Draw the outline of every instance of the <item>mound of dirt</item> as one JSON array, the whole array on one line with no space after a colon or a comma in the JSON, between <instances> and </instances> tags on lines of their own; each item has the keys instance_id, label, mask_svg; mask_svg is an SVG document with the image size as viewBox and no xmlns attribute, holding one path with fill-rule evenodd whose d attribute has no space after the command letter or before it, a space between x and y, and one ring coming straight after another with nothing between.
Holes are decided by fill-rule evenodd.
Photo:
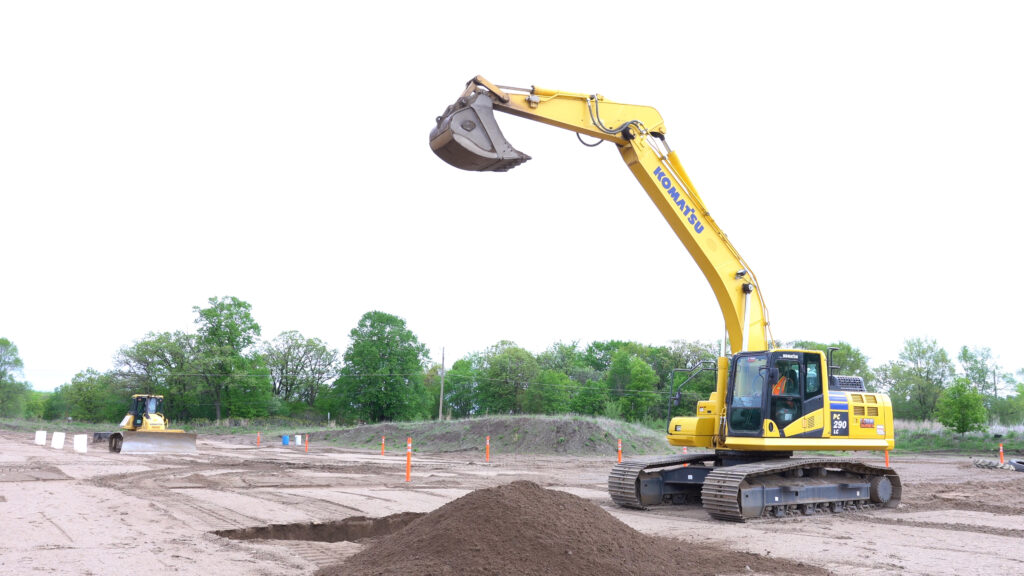
<instances>
[{"instance_id":1,"label":"mound of dirt","mask_svg":"<svg viewBox=\"0 0 1024 576\"><path fill-rule=\"evenodd\" d=\"M564 492L544 489L532 482L518 481L506 485L475 491L447 504L349 558L344 564L321 570L319 576L377 576L406 574L429 575L505 575L526 576L560 574L585 574L589 576L606 576L664 574L826 574L821 568L705 545L689 545L678 540L647 536L629 527L592 502Z\"/></svg>"}]
</instances>

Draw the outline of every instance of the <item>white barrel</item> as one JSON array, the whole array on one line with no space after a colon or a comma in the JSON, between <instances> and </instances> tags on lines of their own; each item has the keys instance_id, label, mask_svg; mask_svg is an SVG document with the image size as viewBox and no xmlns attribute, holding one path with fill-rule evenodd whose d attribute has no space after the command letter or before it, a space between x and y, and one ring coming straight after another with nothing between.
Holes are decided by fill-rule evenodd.
<instances>
[{"instance_id":1,"label":"white barrel","mask_svg":"<svg viewBox=\"0 0 1024 576\"><path fill-rule=\"evenodd\" d=\"M76 434L73 438L73 448L75 452L80 453L86 453L87 451L88 436L85 434Z\"/></svg>"},{"instance_id":2,"label":"white barrel","mask_svg":"<svg viewBox=\"0 0 1024 576\"><path fill-rule=\"evenodd\" d=\"M35 445L46 446L46 441L47 431L36 431L35 436Z\"/></svg>"},{"instance_id":3,"label":"white barrel","mask_svg":"<svg viewBox=\"0 0 1024 576\"><path fill-rule=\"evenodd\" d=\"M54 432L52 436L52 440L51 447L55 449L62 449L64 444L65 438L65 432Z\"/></svg>"},{"instance_id":4,"label":"white barrel","mask_svg":"<svg viewBox=\"0 0 1024 576\"><path fill-rule=\"evenodd\" d=\"M295 445L297 446L301 446L302 444L302 435L297 434L293 437L295 438Z\"/></svg>"}]
</instances>

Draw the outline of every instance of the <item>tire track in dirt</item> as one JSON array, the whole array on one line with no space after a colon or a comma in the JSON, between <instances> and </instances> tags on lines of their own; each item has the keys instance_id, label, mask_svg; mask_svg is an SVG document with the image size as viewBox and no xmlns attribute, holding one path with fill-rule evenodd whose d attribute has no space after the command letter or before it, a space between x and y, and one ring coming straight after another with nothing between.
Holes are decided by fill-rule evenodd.
<instances>
[{"instance_id":1,"label":"tire track in dirt","mask_svg":"<svg viewBox=\"0 0 1024 576\"><path fill-rule=\"evenodd\" d=\"M361 549L361 545L347 542L339 543L326 543L310 541L290 541L286 543L277 541L287 548L289 552L321 568L336 564L342 559L355 553Z\"/></svg>"},{"instance_id":2,"label":"tire track in dirt","mask_svg":"<svg viewBox=\"0 0 1024 576\"><path fill-rule=\"evenodd\" d=\"M306 512L309 516L314 518L327 516L333 518L339 515L343 517L351 514L364 515L368 514L365 510L332 501L324 498L308 496L298 496L283 492L261 491L261 498ZM328 513L330 507L339 510L337 515ZM231 491L240 494L242 493L238 491ZM321 488L319 485L314 488Z\"/></svg>"},{"instance_id":3,"label":"tire track in dirt","mask_svg":"<svg viewBox=\"0 0 1024 576\"><path fill-rule=\"evenodd\" d=\"M188 493L188 489L202 489L207 488L225 490L216 486L216 482L204 476L199 472L222 469L223 466L196 465L172 469L164 468L147 471L98 477L91 481L93 485L117 490L161 508L168 515L188 526L206 531L237 528L264 524L261 520L221 506L203 503Z\"/></svg>"},{"instance_id":4,"label":"tire track in dirt","mask_svg":"<svg viewBox=\"0 0 1024 576\"><path fill-rule=\"evenodd\" d=\"M335 493L353 496L362 501L372 500L397 505L397 500L366 493L332 490L340 482L349 482L347 477L332 477L312 479L294 475L296 471L338 472L351 473L352 466L323 465L314 463L220 461L216 464L193 462L186 466L178 466L124 474L114 474L98 477L90 481L94 485L115 489L158 506L175 519L193 527L208 531L266 525L264 519L238 512L232 508L218 505L189 494L193 490L206 490L250 498L257 492L259 499L299 511L311 518L333 518L369 514L366 510L321 497L289 494L288 490L299 488L327 489ZM278 479L267 483L266 476L268 472L281 475ZM275 487L285 489L276 492ZM357 466L365 471L365 466Z\"/></svg>"},{"instance_id":5,"label":"tire track in dirt","mask_svg":"<svg viewBox=\"0 0 1024 576\"><path fill-rule=\"evenodd\" d=\"M987 535L1002 536L1019 539L1024 538L1024 529L1004 528L955 522L933 522L898 518L894 520L865 516L853 519L861 522L896 527L905 527L924 528L957 532L967 532Z\"/></svg>"},{"instance_id":6,"label":"tire track in dirt","mask_svg":"<svg viewBox=\"0 0 1024 576\"><path fill-rule=\"evenodd\" d=\"M174 498L161 496L147 499L156 502L177 519L192 527L208 532L217 530L234 529L267 524L264 520L243 514L223 507L201 504L195 498L179 492L173 492ZM190 511L189 515L183 517L181 513L186 508Z\"/></svg>"},{"instance_id":7,"label":"tire track in dirt","mask_svg":"<svg viewBox=\"0 0 1024 576\"><path fill-rule=\"evenodd\" d=\"M40 512L40 515L61 534L69 541L67 542L74 544L74 539L58 524L44 512Z\"/></svg>"}]
</instances>

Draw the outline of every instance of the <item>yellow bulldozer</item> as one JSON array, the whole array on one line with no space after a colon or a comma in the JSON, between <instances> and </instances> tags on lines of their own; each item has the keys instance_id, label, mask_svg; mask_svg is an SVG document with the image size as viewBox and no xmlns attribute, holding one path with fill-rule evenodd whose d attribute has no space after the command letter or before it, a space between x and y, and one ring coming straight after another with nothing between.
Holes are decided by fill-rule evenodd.
<instances>
[{"instance_id":1,"label":"yellow bulldozer","mask_svg":"<svg viewBox=\"0 0 1024 576\"><path fill-rule=\"evenodd\" d=\"M169 422L162 412L163 406L163 396L157 395L137 394L132 396L129 410L119 425L120 430L109 434L108 439L109 451L117 453L196 453L196 434L167 428Z\"/></svg>"}]
</instances>

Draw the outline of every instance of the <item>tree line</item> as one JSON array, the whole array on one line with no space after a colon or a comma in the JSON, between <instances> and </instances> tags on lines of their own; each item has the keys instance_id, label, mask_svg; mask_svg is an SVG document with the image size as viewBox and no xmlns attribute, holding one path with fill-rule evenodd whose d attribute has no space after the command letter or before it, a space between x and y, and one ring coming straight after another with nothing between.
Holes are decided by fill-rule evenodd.
<instances>
[{"instance_id":1,"label":"tree line","mask_svg":"<svg viewBox=\"0 0 1024 576\"><path fill-rule=\"evenodd\" d=\"M288 330L265 342L248 303L231 296L209 299L205 307L194 306L196 330L152 333L116 352L111 371L84 370L51 393L37 392L16 377L24 367L13 342L0 337L0 416L111 422L122 419L132 393L164 394L166 415L176 421L243 419L277 416L348 423L463 417L488 414L547 414L570 413L605 416L661 426L670 415L692 415L697 401L706 399L715 387L713 372L680 372L682 368L714 363L718 353L716 344L681 340L662 347L615 340L586 344L559 342L536 354L505 340L456 360L449 370L432 361L428 351L401 317L379 311L366 312L349 334L350 342L342 354L321 340ZM833 359L842 374L862 376L870 389L890 394L897 418L939 420L960 433L979 428L990 422L1024 423L1024 370L1014 375L997 366L989 349L962 347L955 361L931 339L907 339L898 359L872 368L860 350L847 343L791 342L786 347L823 350L837 346ZM678 390L680 402L670 401Z\"/></svg>"}]
</instances>

